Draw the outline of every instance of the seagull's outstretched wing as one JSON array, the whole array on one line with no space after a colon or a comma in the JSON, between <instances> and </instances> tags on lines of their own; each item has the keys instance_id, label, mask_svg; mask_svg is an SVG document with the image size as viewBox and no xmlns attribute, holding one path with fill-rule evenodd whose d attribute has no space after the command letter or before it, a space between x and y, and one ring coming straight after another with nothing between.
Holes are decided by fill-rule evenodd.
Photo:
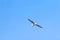
<instances>
[{"instance_id":1,"label":"seagull's outstretched wing","mask_svg":"<svg viewBox=\"0 0 60 40\"><path fill-rule=\"evenodd\" d=\"M28 19L30 22L34 24L34 22L32 20Z\"/></svg>"},{"instance_id":2,"label":"seagull's outstretched wing","mask_svg":"<svg viewBox=\"0 0 60 40\"><path fill-rule=\"evenodd\" d=\"M40 27L41 29L42 27L40 25L36 24L36 26Z\"/></svg>"}]
</instances>

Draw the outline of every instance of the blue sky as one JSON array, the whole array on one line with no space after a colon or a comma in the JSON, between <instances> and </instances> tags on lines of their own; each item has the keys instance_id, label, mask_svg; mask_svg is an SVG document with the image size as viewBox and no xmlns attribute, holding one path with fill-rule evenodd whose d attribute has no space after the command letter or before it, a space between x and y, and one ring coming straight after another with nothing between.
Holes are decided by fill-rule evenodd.
<instances>
[{"instance_id":1,"label":"blue sky","mask_svg":"<svg viewBox=\"0 0 60 40\"><path fill-rule=\"evenodd\" d=\"M60 0L0 0L0 40L60 40ZM34 21L40 24L43 28L41 29L37 27L32 27L30 22L27 20L29 18Z\"/></svg>"}]
</instances>

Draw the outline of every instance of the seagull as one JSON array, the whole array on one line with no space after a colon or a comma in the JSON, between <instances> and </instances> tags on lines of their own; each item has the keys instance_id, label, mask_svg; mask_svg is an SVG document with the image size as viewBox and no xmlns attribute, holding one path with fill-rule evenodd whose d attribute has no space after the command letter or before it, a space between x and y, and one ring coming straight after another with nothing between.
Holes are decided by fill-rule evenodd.
<instances>
[{"instance_id":1,"label":"seagull","mask_svg":"<svg viewBox=\"0 0 60 40\"><path fill-rule=\"evenodd\" d=\"M40 25L34 22L30 19L27 20L31 22L33 27L36 26L42 28Z\"/></svg>"}]
</instances>

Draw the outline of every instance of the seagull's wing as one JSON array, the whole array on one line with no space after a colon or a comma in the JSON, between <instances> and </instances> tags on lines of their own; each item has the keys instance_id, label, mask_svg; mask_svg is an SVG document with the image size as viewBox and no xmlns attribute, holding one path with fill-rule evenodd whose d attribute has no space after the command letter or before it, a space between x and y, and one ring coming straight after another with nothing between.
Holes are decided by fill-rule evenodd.
<instances>
[{"instance_id":1,"label":"seagull's wing","mask_svg":"<svg viewBox=\"0 0 60 40\"><path fill-rule=\"evenodd\" d=\"M36 26L40 27L41 29L42 27L40 25L36 24Z\"/></svg>"},{"instance_id":2,"label":"seagull's wing","mask_svg":"<svg viewBox=\"0 0 60 40\"><path fill-rule=\"evenodd\" d=\"M31 20L29 19L27 20L34 24L35 23Z\"/></svg>"}]
</instances>

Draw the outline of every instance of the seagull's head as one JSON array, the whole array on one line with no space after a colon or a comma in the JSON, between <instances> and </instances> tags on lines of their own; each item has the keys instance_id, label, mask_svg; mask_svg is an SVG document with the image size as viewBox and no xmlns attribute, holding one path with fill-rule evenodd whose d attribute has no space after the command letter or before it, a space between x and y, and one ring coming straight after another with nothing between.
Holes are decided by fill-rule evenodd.
<instances>
[{"instance_id":1,"label":"seagull's head","mask_svg":"<svg viewBox=\"0 0 60 40\"><path fill-rule=\"evenodd\" d=\"M36 22L35 24L37 24Z\"/></svg>"}]
</instances>

